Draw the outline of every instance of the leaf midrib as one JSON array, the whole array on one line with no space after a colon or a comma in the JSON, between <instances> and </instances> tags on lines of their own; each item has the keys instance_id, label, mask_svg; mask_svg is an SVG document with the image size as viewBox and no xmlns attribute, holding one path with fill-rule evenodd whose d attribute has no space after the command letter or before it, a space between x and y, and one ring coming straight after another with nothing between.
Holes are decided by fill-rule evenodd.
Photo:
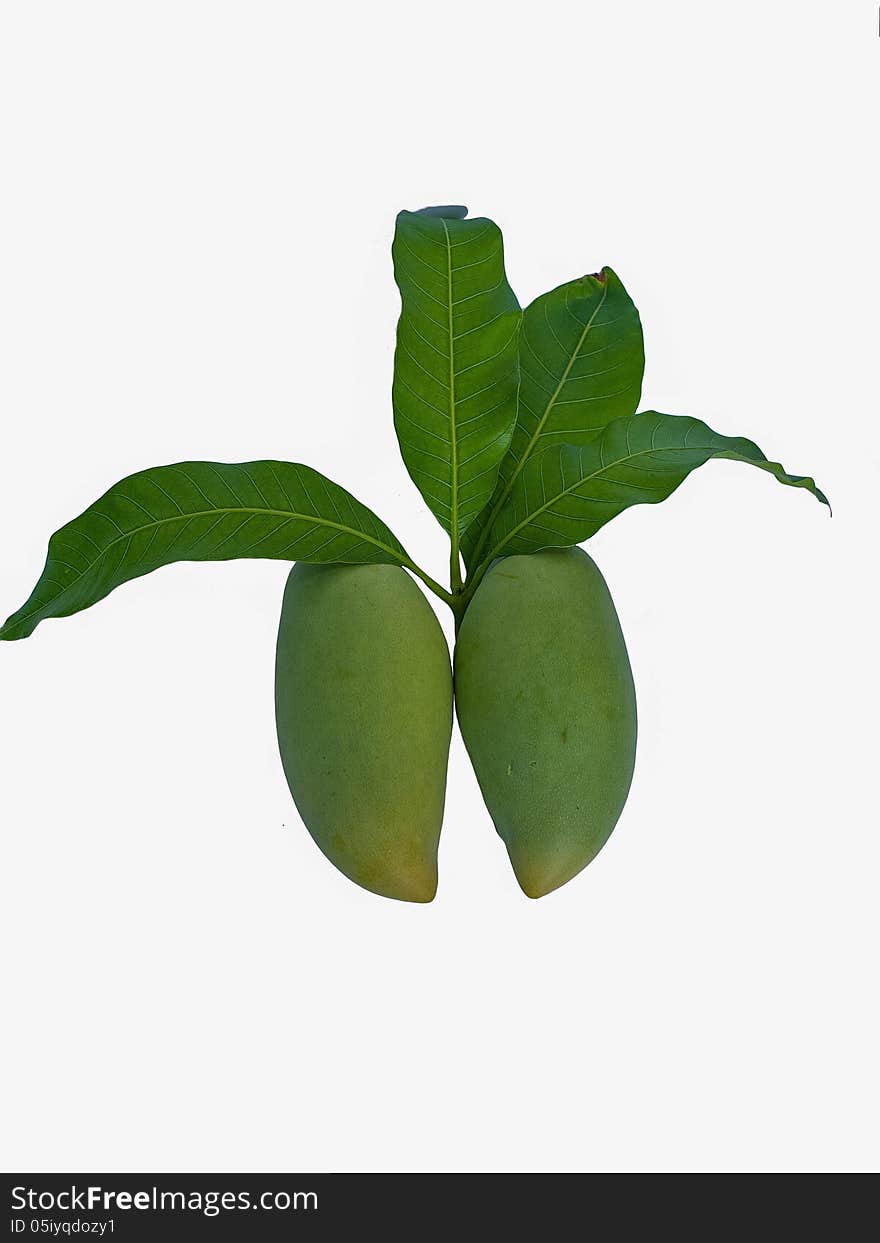
<instances>
[{"instance_id":1,"label":"leaf midrib","mask_svg":"<svg viewBox=\"0 0 880 1243\"><path fill-rule=\"evenodd\" d=\"M532 454L536 443L540 437L561 392L567 382L572 368L594 323L596 316L604 305L608 292L608 285L606 280L599 303L583 328L562 375L539 420L533 433L519 458L509 478L504 484L497 500L494 504L484 531L490 531L495 519L506 502L516 481ZM485 539L485 534L478 543L474 553L478 557Z\"/></svg>"},{"instance_id":2,"label":"leaf midrib","mask_svg":"<svg viewBox=\"0 0 880 1243\"><path fill-rule=\"evenodd\" d=\"M458 461L455 403L454 320L451 243L446 220L441 220L445 236L447 263L448 331L449 340L448 391L450 434L450 526L452 587L455 589L459 568Z\"/></svg>"},{"instance_id":3,"label":"leaf midrib","mask_svg":"<svg viewBox=\"0 0 880 1243\"><path fill-rule=\"evenodd\" d=\"M660 447L654 446L643 450L632 452L609 463L605 463L597 470L588 475L582 477L574 484L561 490L539 507L531 511L525 519L519 523L498 543L494 546L492 552L486 561L493 559L504 546L536 517L545 512L562 497L566 496L615 467L639 457L658 453L703 451L707 449L715 452L716 446L695 445Z\"/></svg>"},{"instance_id":4,"label":"leaf midrib","mask_svg":"<svg viewBox=\"0 0 880 1243\"><path fill-rule=\"evenodd\" d=\"M525 450L519 459L503 494L504 498L508 495L515 480L523 468L544 428L563 388L567 382L572 368L592 328L596 317L603 306L608 294L608 284L606 279L600 300L593 313L583 327L579 338L560 379L541 416L534 432L529 440ZM547 309L545 304L544 315L547 321Z\"/></svg>"},{"instance_id":5,"label":"leaf midrib","mask_svg":"<svg viewBox=\"0 0 880 1243\"><path fill-rule=\"evenodd\" d=\"M303 520L353 536L359 540L369 543L389 554L401 565L408 563L406 557L397 550L373 536L341 523L297 511L272 509L267 507L216 507L206 510L186 512L140 525L111 540L101 551L98 556L69 583L51 599L55 599L76 587L107 554L115 546L132 538L139 533L176 522L187 521L201 517L213 517L233 514L264 515L293 520ZM51 601L47 601L31 612L16 618L16 625L26 622Z\"/></svg>"}]
</instances>

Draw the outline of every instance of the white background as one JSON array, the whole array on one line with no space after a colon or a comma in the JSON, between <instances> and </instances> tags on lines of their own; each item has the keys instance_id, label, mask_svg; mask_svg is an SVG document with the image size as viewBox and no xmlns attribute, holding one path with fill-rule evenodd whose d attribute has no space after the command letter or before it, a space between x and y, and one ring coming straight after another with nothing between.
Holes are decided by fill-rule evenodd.
<instances>
[{"instance_id":1,"label":"white background","mask_svg":"<svg viewBox=\"0 0 880 1243\"><path fill-rule=\"evenodd\" d=\"M0 9L0 409L0 610L18 608L41 570L48 535L127 472L178 459L288 457L323 469L380 512L420 562L442 575L447 547L396 454L389 399L397 302L388 249L397 209L459 200L503 226L510 278L524 303L549 287L610 262L640 306L648 346L644 406L701 416L719 431L750 436L794 472L814 473L836 513L740 464L710 463L663 506L633 508L591 542L626 631L640 700L640 749L633 791L611 843L579 879L537 903L521 896L455 734L438 898L427 908L381 900L351 885L322 858L295 814L276 753L272 704L273 644L286 566L270 562L174 566L124 587L96 608L0 648L4 1165L9 1170L867 1170L877 1166L877 490L877 5L769 0L720 6L693 1L394 4L81 3L4 3Z\"/></svg>"}]
</instances>

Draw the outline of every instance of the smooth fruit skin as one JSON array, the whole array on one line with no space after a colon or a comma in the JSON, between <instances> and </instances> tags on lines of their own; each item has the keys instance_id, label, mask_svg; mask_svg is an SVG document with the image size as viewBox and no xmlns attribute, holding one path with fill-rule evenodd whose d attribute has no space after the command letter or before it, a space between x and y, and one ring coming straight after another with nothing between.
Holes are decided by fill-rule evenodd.
<instances>
[{"instance_id":1,"label":"smooth fruit skin","mask_svg":"<svg viewBox=\"0 0 880 1243\"><path fill-rule=\"evenodd\" d=\"M566 883L593 859L610 835L624 806L633 773L636 744L636 702L630 663L614 605L604 579L591 558L578 548L505 558L494 564L477 590L460 626L455 655L455 690L458 719L486 804L507 848L519 885L528 896L538 898Z\"/></svg>"},{"instance_id":2,"label":"smooth fruit skin","mask_svg":"<svg viewBox=\"0 0 880 1243\"><path fill-rule=\"evenodd\" d=\"M283 766L297 809L318 846L337 868L357 884L382 896L417 902L431 902L437 888L437 852L443 813L452 718L452 681L448 648L437 618L421 591L403 569L386 565L313 565L297 563L290 574L285 591L276 652L276 723Z\"/></svg>"}]
</instances>

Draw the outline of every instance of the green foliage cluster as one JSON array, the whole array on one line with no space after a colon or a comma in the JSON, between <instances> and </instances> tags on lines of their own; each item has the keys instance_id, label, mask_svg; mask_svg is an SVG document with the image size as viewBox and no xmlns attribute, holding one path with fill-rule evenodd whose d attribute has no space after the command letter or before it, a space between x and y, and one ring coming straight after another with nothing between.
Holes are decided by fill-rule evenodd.
<instances>
[{"instance_id":1,"label":"green foliage cluster","mask_svg":"<svg viewBox=\"0 0 880 1243\"><path fill-rule=\"evenodd\" d=\"M401 295L392 398L395 426L406 470L450 539L449 581L445 586L416 564L384 522L350 493L307 465L272 460L232 464L192 461L151 468L124 479L51 537L45 568L28 600L0 628L0 639L24 639L46 618L69 616L96 603L124 582L174 562L270 557L324 568L321 574L291 573L280 630L276 692L281 750L294 798L322 850L359 884L390 896L427 900L433 896L452 704L448 651L438 659L440 629L405 570L452 608L457 632L456 695L459 717L484 795L526 892L539 897L584 867L610 833L628 791L635 741L635 706L626 652L607 588L589 557L551 552L580 545L625 508L664 501L696 468L715 458L746 462L828 503L811 478L789 474L749 440L719 434L694 417L638 410L645 364L639 312L612 269L574 279L521 308L505 274L502 234L492 220L469 217L462 206L400 212L393 242L394 273ZM538 684L531 656L538 619L554 658Z\"/></svg>"}]
</instances>

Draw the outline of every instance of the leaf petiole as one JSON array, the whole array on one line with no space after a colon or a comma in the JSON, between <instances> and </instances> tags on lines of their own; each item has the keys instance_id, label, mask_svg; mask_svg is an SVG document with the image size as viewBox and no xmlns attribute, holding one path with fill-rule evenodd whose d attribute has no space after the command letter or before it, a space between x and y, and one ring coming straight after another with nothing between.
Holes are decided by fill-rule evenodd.
<instances>
[{"instance_id":1,"label":"leaf petiole","mask_svg":"<svg viewBox=\"0 0 880 1243\"><path fill-rule=\"evenodd\" d=\"M401 565L418 577L435 595L455 611L454 596L409 558L405 558L401 560Z\"/></svg>"}]
</instances>

